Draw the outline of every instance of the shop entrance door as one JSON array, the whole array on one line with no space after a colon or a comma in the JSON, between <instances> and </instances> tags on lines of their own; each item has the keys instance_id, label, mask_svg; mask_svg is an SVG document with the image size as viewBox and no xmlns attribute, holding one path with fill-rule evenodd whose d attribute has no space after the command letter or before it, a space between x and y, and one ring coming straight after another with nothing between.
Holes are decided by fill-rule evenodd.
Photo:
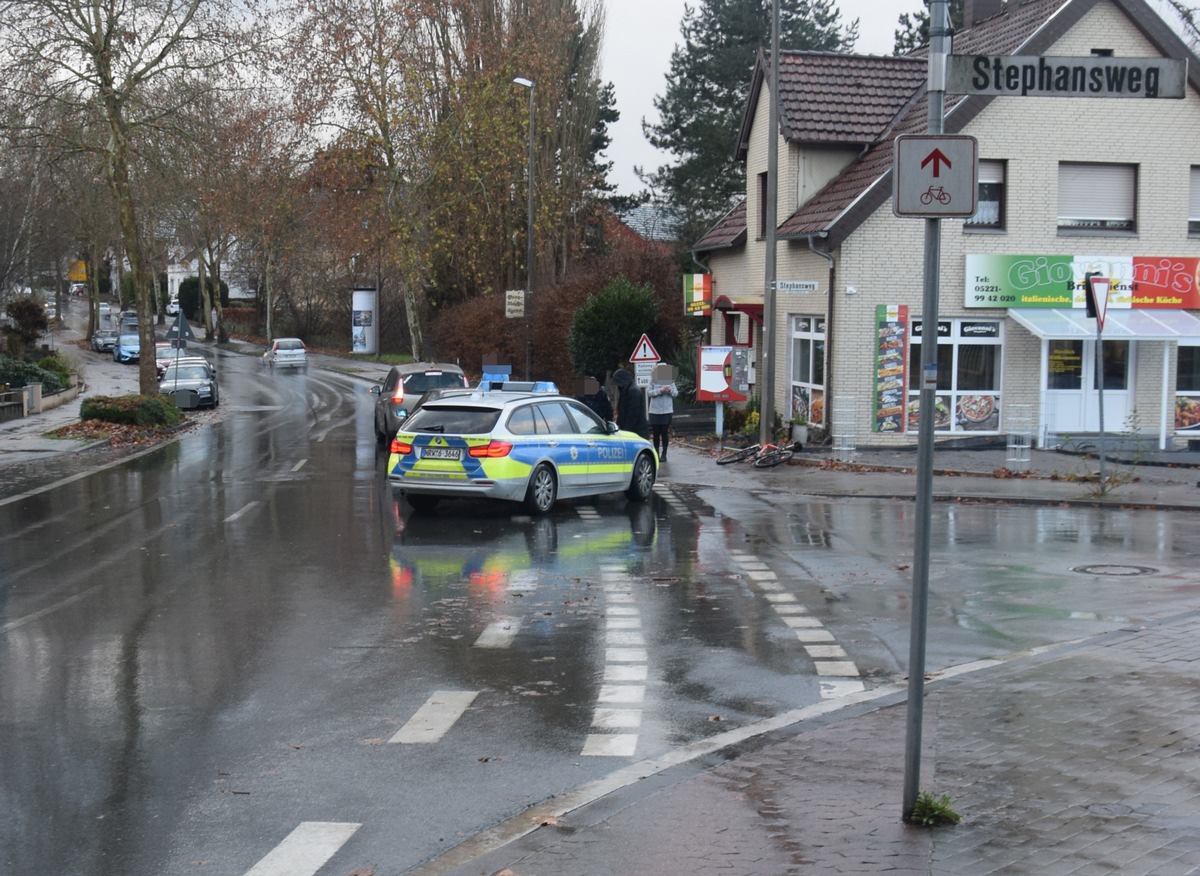
<instances>
[{"instance_id":1,"label":"shop entrance door","mask_svg":"<svg viewBox=\"0 0 1200 876\"><path fill-rule=\"evenodd\" d=\"M1045 388L1046 408L1044 418L1048 432L1061 434L1098 432L1100 427L1098 380L1096 365L1095 341L1068 339L1049 339L1045 345L1047 384ZM1103 345L1104 391L1104 416L1106 433L1124 432L1131 407L1131 383L1132 341L1105 341Z\"/></svg>"}]
</instances>

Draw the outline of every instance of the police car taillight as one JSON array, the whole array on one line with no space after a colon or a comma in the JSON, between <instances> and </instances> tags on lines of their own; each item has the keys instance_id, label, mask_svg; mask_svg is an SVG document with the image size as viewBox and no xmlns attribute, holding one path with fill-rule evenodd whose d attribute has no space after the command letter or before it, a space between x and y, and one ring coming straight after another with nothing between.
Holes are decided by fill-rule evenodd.
<instances>
[{"instance_id":1,"label":"police car taillight","mask_svg":"<svg viewBox=\"0 0 1200 876\"><path fill-rule=\"evenodd\" d=\"M410 454L413 449L412 444L393 439L390 446L390 453L394 454L405 455Z\"/></svg>"},{"instance_id":2,"label":"police car taillight","mask_svg":"<svg viewBox=\"0 0 1200 876\"><path fill-rule=\"evenodd\" d=\"M492 440L486 445L471 447L468 452L469 456L477 458L497 458L507 456L511 451L513 446L512 443L498 440Z\"/></svg>"}]
</instances>

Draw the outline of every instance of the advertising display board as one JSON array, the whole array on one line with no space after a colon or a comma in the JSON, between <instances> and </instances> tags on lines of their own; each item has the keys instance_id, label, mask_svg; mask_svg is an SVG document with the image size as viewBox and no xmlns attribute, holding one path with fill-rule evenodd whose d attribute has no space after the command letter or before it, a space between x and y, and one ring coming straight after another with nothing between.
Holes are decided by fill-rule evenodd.
<instances>
[{"instance_id":1,"label":"advertising display board","mask_svg":"<svg viewBox=\"0 0 1200 876\"><path fill-rule=\"evenodd\" d=\"M738 402L746 401L749 396L749 349L744 347L720 346L701 346L698 353L697 380L697 401Z\"/></svg>"},{"instance_id":2,"label":"advertising display board","mask_svg":"<svg viewBox=\"0 0 1200 876\"><path fill-rule=\"evenodd\" d=\"M377 352L377 327L375 318L377 293L375 289L355 289L352 293L352 303L351 352L358 354L372 354Z\"/></svg>"}]
</instances>

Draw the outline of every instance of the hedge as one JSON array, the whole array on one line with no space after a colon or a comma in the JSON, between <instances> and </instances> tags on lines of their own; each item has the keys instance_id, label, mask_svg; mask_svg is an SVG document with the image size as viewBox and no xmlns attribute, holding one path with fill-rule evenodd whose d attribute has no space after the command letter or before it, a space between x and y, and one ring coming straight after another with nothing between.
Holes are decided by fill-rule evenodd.
<instances>
[{"instance_id":1,"label":"hedge","mask_svg":"<svg viewBox=\"0 0 1200 876\"><path fill-rule=\"evenodd\" d=\"M51 394L65 389L67 381L54 372L22 359L15 359L0 355L0 384L13 388L20 388L32 383L43 383L43 394Z\"/></svg>"},{"instance_id":2,"label":"hedge","mask_svg":"<svg viewBox=\"0 0 1200 876\"><path fill-rule=\"evenodd\" d=\"M118 397L96 396L85 399L81 405L80 414L82 420L92 420L148 427L158 427L174 425L182 419L183 415L171 399L158 396L131 395Z\"/></svg>"}]
</instances>

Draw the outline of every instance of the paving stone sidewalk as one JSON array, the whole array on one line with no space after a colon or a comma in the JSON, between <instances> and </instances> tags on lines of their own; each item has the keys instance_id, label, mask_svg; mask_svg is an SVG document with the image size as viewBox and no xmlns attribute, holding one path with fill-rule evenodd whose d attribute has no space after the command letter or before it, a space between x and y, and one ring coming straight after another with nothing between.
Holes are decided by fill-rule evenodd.
<instances>
[{"instance_id":1,"label":"paving stone sidewalk","mask_svg":"<svg viewBox=\"0 0 1200 876\"><path fill-rule=\"evenodd\" d=\"M417 872L472 876L507 871L515 876L590 876L594 874L875 874L1151 874L1173 876L1200 872L1200 688L1196 679L1200 614L1192 613L1145 628L1121 630L929 684L924 718L923 786L948 797L965 819L958 825L929 830L901 823L906 706L900 701L794 726L792 734L703 771L682 768L615 792L523 837L466 863L444 868L435 862Z\"/></svg>"}]
</instances>

